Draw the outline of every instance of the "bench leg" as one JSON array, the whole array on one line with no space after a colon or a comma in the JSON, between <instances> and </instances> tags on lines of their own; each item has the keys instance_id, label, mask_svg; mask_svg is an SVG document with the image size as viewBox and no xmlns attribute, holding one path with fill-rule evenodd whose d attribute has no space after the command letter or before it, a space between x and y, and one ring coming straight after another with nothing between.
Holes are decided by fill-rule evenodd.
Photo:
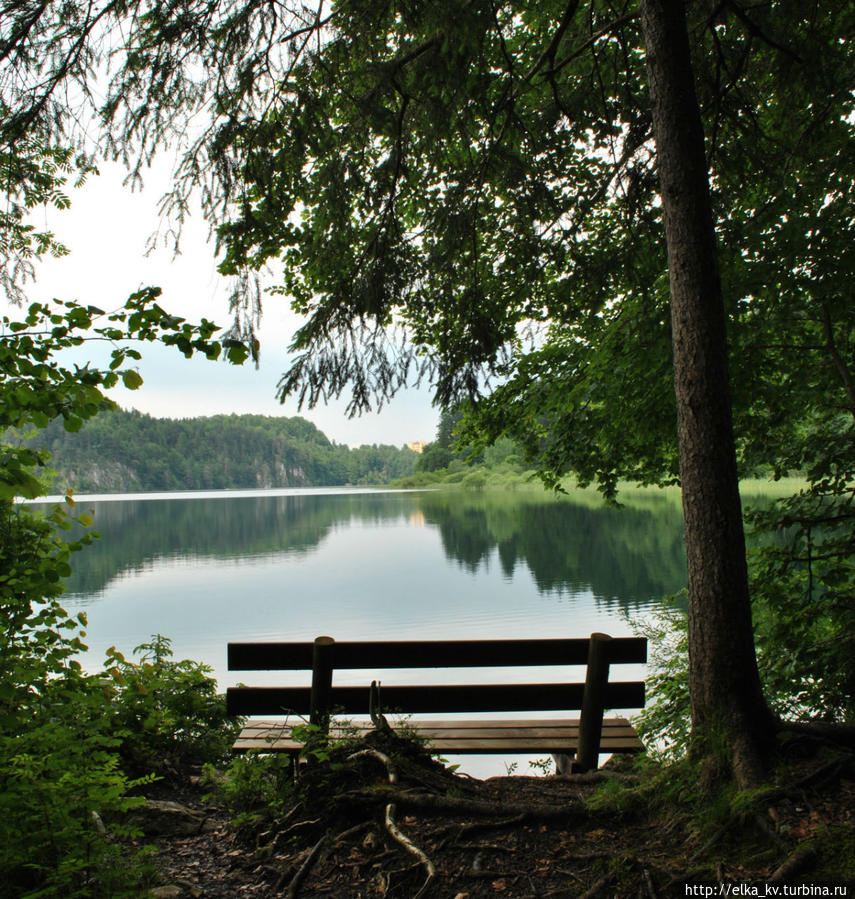
<instances>
[{"instance_id":1,"label":"bench leg","mask_svg":"<svg viewBox=\"0 0 855 899\"><path fill-rule=\"evenodd\" d=\"M605 697L609 674L609 645L612 638L606 634L594 633L590 638L586 678L580 720L578 748L576 757L578 768L584 771L597 769L605 702Z\"/></svg>"},{"instance_id":2,"label":"bench leg","mask_svg":"<svg viewBox=\"0 0 855 899\"><path fill-rule=\"evenodd\" d=\"M552 757L554 761L556 774L561 775L570 774L574 772L574 766L576 763L573 756L566 754L559 754L553 753Z\"/></svg>"},{"instance_id":3,"label":"bench leg","mask_svg":"<svg viewBox=\"0 0 855 899\"><path fill-rule=\"evenodd\" d=\"M334 639L328 636L320 636L315 639L313 647L313 661L310 706L310 723L319 726L325 734L328 730L331 711L331 700L333 665Z\"/></svg>"}]
</instances>

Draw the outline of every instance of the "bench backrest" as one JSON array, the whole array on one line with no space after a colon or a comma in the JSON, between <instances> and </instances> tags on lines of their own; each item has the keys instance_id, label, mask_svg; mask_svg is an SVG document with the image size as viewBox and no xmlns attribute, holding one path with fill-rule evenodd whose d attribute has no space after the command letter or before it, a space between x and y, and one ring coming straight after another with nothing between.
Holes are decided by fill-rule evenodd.
<instances>
[{"instance_id":1,"label":"bench backrest","mask_svg":"<svg viewBox=\"0 0 855 899\"><path fill-rule=\"evenodd\" d=\"M333 669L372 670L419 668L510 667L587 665L586 683L483 684L382 686L382 710L423 713L538 711L583 709L586 690L597 689L597 704L607 708L642 708L644 704L644 681L608 683L609 665L647 661L647 639L633 637L615 638L596 634L584 639L336 642L329 637L318 637L314 642L228 643L228 669L234 671L267 670L312 670L312 687L236 687L227 689L227 707L230 715L255 715L314 714L319 706L346 714L366 714L369 710L369 687L331 686Z\"/></svg>"}]
</instances>

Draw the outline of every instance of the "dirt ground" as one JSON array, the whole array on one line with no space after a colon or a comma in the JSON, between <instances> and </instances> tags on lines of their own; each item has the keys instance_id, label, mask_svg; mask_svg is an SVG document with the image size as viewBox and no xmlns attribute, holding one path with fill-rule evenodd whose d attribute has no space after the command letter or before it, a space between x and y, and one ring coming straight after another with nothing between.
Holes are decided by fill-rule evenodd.
<instances>
[{"instance_id":1,"label":"dirt ground","mask_svg":"<svg viewBox=\"0 0 855 899\"><path fill-rule=\"evenodd\" d=\"M732 895L736 896L855 895L855 766L851 753L820 751L784 760L777 773L777 786L723 809L699 806L691 796L624 770L581 775L534 777L497 777L481 781L453 775L434 763L422 767L406 759L391 785L387 766L371 747L354 764L358 770L334 781L321 770L310 771L299 801L279 822L255 834L234 829L228 811L205 797L201 786L184 785L176 799L205 816L198 834L155 840L159 885L152 894L161 897L332 897L336 899L430 899L478 899L482 897L643 897Z\"/></svg>"}]
</instances>

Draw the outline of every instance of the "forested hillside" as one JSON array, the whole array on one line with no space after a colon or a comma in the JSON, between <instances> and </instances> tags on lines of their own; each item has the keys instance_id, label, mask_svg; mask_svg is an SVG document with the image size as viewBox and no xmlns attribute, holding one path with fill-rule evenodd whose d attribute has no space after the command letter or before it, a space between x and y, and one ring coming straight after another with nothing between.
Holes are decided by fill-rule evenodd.
<instances>
[{"instance_id":1,"label":"forested hillside","mask_svg":"<svg viewBox=\"0 0 855 899\"><path fill-rule=\"evenodd\" d=\"M70 487L79 492L101 492L283 487L355 484L381 484L412 473L418 456L406 447L367 445L354 449L331 442L318 428L301 417L273 417L257 415L228 415L176 420L155 418L132 411L118 410L101 414L85 424L79 432L69 434L57 419L33 440L51 452L51 466L57 473L53 486L58 489Z\"/></svg>"}]
</instances>

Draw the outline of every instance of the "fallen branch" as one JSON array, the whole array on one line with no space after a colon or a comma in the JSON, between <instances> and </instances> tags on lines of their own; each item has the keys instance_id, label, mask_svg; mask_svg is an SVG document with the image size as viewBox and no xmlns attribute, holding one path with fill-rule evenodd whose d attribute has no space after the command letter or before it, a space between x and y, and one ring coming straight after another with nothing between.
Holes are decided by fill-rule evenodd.
<instances>
[{"instance_id":1,"label":"fallen branch","mask_svg":"<svg viewBox=\"0 0 855 899\"><path fill-rule=\"evenodd\" d=\"M296 899L300 887L307 874L320 852L327 838L326 833L312 848L303 863L294 875L289 885L286 895L288 899Z\"/></svg>"},{"instance_id":2,"label":"fallen branch","mask_svg":"<svg viewBox=\"0 0 855 899\"><path fill-rule=\"evenodd\" d=\"M784 883L791 878L814 866L817 856L816 850L811 847L801 847L789 856L772 874L769 879L769 884Z\"/></svg>"},{"instance_id":3,"label":"fallen branch","mask_svg":"<svg viewBox=\"0 0 855 899\"><path fill-rule=\"evenodd\" d=\"M615 857L615 851L592 851L579 853L565 852L561 852L561 858L563 862L569 861L573 861L582 863L606 859L613 860ZM574 876L574 872L567 869L556 866L554 870L566 876Z\"/></svg>"},{"instance_id":4,"label":"fallen branch","mask_svg":"<svg viewBox=\"0 0 855 899\"><path fill-rule=\"evenodd\" d=\"M716 845L723 836L732 830L732 826L733 816L721 826L717 829L715 833L688 858L688 863L693 863L697 860L715 845Z\"/></svg>"},{"instance_id":5,"label":"fallen branch","mask_svg":"<svg viewBox=\"0 0 855 899\"><path fill-rule=\"evenodd\" d=\"M279 895L282 885L288 876L293 874L311 853L311 847L302 851L292 858L286 860L287 864L279 870L278 875L273 887L275 895Z\"/></svg>"},{"instance_id":6,"label":"fallen branch","mask_svg":"<svg viewBox=\"0 0 855 899\"><path fill-rule=\"evenodd\" d=\"M649 899L658 899L652 879L649 871L645 867L642 872L644 883Z\"/></svg>"},{"instance_id":7,"label":"fallen branch","mask_svg":"<svg viewBox=\"0 0 855 899\"><path fill-rule=\"evenodd\" d=\"M595 882L588 891L586 891L579 899L593 899L609 885L616 875L616 866L613 866L608 873Z\"/></svg>"},{"instance_id":8,"label":"fallen branch","mask_svg":"<svg viewBox=\"0 0 855 899\"><path fill-rule=\"evenodd\" d=\"M304 802L300 801L295 804L279 822L279 827L281 828L285 824L301 810Z\"/></svg>"},{"instance_id":9,"label":"fallen branch","mask_svg":"<svg viewBox=\"0 0 855 899\"><path fill-rule=\"evenodd\" d=\"M681 885L690 884L696 881L705 880L709 878L709 865L701 865L685 869L679 873L674 875L663 887L663 895L672 895L674 887L679 884ZM682 885L680 895L684 895Z\"/></svg>"},{"instance_id":10,"label":"fallen branch","mask_svg":"<svg viewBox=\"0 0 855 899\"><path fill-rule=\"evenodd\" d=\"M470 867L469 869L458 873L456 876L461 879L488 880L518 878L522 876L526 876L523 871L517 869L483 870L474 870Z\"/></svg>"},{"instance_id":11,"label":"fallen branch","mask_svg":"<svg viewBox=\"0 0 855 899\"><path fill-rule=\"evenodd\" d=\"M456 848L460 850L471 850L481 852L486 851L512 853L518 851L513 847L507 846L500 844L485 844L457 843Z\"/></svg>"}]
</instances>

